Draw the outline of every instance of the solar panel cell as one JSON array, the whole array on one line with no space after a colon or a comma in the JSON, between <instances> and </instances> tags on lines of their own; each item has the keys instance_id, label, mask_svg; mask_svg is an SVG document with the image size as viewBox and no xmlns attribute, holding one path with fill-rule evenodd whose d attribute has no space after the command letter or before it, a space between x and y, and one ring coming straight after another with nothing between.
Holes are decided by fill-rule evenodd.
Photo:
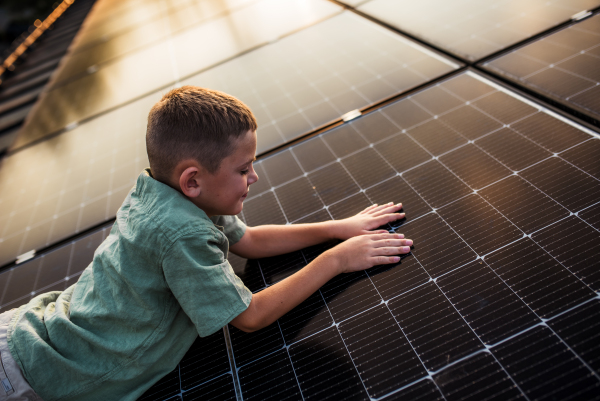
<instances>
[{"instance_id":1,"label":"solar panel cell","mask_svg":"<svg viewBox=\"0 0 600 401\"><path fill-rule=\"evenodd\" d=\"M600 182L578 169L557 157L552 157L544 161L520 172L519 174L542 191L565 207L573 212L578 211L594 204L600 199Z\"/></svg>"},{"instance_id":2,"label":"solar panel cell","mask_svg":"<svg viewBox=\"0 0 600 401\"><path fill-rule=\"evenodd\" d=\"M339 330L344 342L370 397L377 398L382 396L397 388L410 383L426 375L426 371L406 338L385 305L380 305L339 324Z\"/></svg>"},{"instance_id":3,"label":"solar panel cell","mask_svg":"<svg viewBox=\"0 0 600 401\"><path fill-rule=\"evenodd\" d=\"M401 261L397 264L376 266L366 271L381 297L386 301L396 296L404 293L425 283L430 280L430 277L412 254L401 257Z\"/></svg>"},{"instance_id":4,"label":"solar panel cell","mask_svg":"<svg viewBox=\"0 0 600 401\"><path fill-rule=\"evenodd\" d=\"M158 401L167 399L180 393L179 364L176 368L165 376L149 389L137 400L139 401Z\"/></svg>"},{"instance_id":5,"label":"solar panel cell","mask_svg":"<svg viewBox=\"0 0 600 401\"><path fill-rule=\"evenodd\" d=\"M485 351L456 364L435 375L434 379L444 395L445 399L449 401L460 400L519 400L525 398L503 368L498 363L493 356Z\"/></svg>"},{"instance_id":6,"label":"solar panel cell","mask_svg":"<svg viewBox=\"0 0 600 401\"><path fill-rule=\"evenodd\" d=\"M293 345L288 349L304 398L313 398L318 399L329 398L339 400L369 400L364 386L359 377L352 360L337 329L332 327Z\"/></svg>"},{"instance_id":7,"label":"solar panel cell","mask_svg":"<svg viewBox=\"0 0 600 401\"><path fill-rule=\"evenodd\" d=\"M378 154L373 148L367 148L343 159L342 163L361 188L367 188L395 175L396 173Z\"/></svg>"},{"instance_id":8,"label":"solar panel cell","mask_svg":"<svg viewBox=\"0 0 600 401\"><path fill-rule=\"evenodd\" d=\"M264 224L284 224L287 222L276 198L273 192L267 192L247 200L244 205L244 215L249 226L254 226Z\"/></svg>"},{"instance_id":9,"label":"solar panel cell","mask_svg":"<svg viewBox=\"0 0 600 401\"><path fill-rule=\"evenodd\" d=\"M439 160L460 178L471 187L478 190L511 174L511 171L502 165L476 146L472 144L468 144L440 157Z\"/></svg>"},{"instance_id":10,"label":"solar panel cell","mask_svg":"<svg viewBox=\"0 0 600 401\"><path fill-rule=\"evenodd\" d=\"M328 208L329 212L333 218L337 220L347 218L352 216L358 213L368 207L372 204L370 200L366 197L364 193L358 193L347 198L339 202L334 204Z\"/></svg>"},{"instance_id":11,"label":"solar panel cell","mask_svg":"<svg viewBox=\"0 0 600 401\"><path fill-rule=\"evenodd\" d=\"M493 348L492 352L527 396L530 399L596 399L600 386L600 381L573 353L548 327L538 326Z\"/></svg>"},{"instance_id":12,"label":"solar panel cell","mask_svg":"<svg viewBox=\"0 0 600 401\"><path fill-rule=\"evenodd\" d=\"M515 295L487 265L483 260L472 262L465 266L438 279L437 284L473 330L486 345L495 344L541 321L519 297Z\"/></svg>"},{"instance_id":13,"label":"solar panel cell","mask_svg":"<svg viewBox=\"0 0 600 401\"><path fill-rule=\"evenodd\" d=\"M549 197L518 176L514 175L500 181L478 192L487 201L519 228L528 234L563 218L569 215L568 211Z\"/></svg>"},{"instance_id":14,"label":"solar panel cell","mask_svg":"<svg viewBox=\"0 0 600 401\"><path fill-rule=\"evenodd\" d=\"M381 298L367 274L363 271L355 272L338 275L323 286L321 292L329 310L335 322L339 322L364 311L380 303Z\"/></svg>"},{"instance_id":15,"label":"solar panel cell","mask_svg":"<svg viewBox=\"0 0 600 401\"><path fill-rule=\"evenodd\" d=\"M198 400L207 401L233 401L237 400L234 386L232 374L225 374L209 382L183 393L182 398L183 401L194 401Z\"/></svg>"},{"instance_id":16,"label":"solar panel cell","mask_svg":"<svg viewBox=\"0 0 600 401\"><path fill-rule=\"evenodd\" d=\"M308 178L324 203L328 205L345 198L359 191L359 188L351 177L350 177L341 164L336 162L316 171L315 171L308 175Z\"/></svg>"},{"instance_id":17,"label":"solar panel cell","mask_svg":"<svg viewBox=\"0 0 600 401\"><path fill-rule=\"evenodd\" d=\"M426 122L413 128L408 131L408 134L432 154L437 156L466 143L467 143L467 139L436 119Z\"/></svg>"},{"instance_id":18,"label":"solar panel cell","mask_svg":"<svg viewBox=\"0 0 600 401\"><path fill-rule=\"evenodd\" d=\"M457 201L438 210L439 214L468 245L479 255L485 255L498 248L522 237L523 233L508 220L486 202L479 195L470 195Z\"/></svg>"},{"instance_id":19,"label":"solar panel cell","mask_svg":"<svg viewBox=\"0 0 600 401\"><path fill-rule=\"evenodd\" d=\"M577 167L583 170L589 174L600 180L600 158L597 156L600 155L600 140L596 139L592 139L561 153L561 157Z\"/></svg>"},{"instance_id":20,"label":"solar panel cell","mask_svg":"<svg viewBox=\"0 0 600 401\"><path fill-rule=\"evenodd\" d=\"M477 146L509 168L514 171L519 171L552 155L550 152L540 147L530 140L508 128L502 128L502 129L478 139L475 143Z\"/></svg>"},{"instance_id":21,"label":"solar panel cell","mask_svg":"<svg viewBox=\"0 0 600 401\"><path fill-rule=\"evenodd\" d=\"M498 129L502 127L502 124L485 114L469 105L465 105L441 116L440 115L440 120L470 140L473 140Z\"/></svg>"},{"instance_id":22,"label":"solar panel cell","mask_svg":"<svg viewBox=\"0 0 600 401\"><path fill-rule=\"evenodd\" d=\"M284 347L284 343L278 323L276 322L264 328L251 333L244 332L230 325L229 328L229 333L231 340L236 365L238 368L275 351Z\"/></svg>"},{"instance_id":23,"label":"solar panel cell","mask_svg":"<svg viewBox=\"0 0 600 401\"><path fill-rule=\"evenodd\" d=\"M230 371L229 359L225 343L224 332L220 330L206 337L198 337L192 345L180 363L181 373L180 372L181 386L182 390L188 390L223 374Z\"/></svg>"},{"instance_id":24,"label":"solar panel cell","mask_svg":"<svg viewBox=\"0 0 600 401\"><path fill-rule=\"evenodd\" d=\"M548 322L549 327L591 367L596 373L600 372L600 339L600 301L596 299L575 308L553 319Z\"/></svg>"},{"instance_id":25,"label":"solar panel cell","mask_svg":"<svg viewBox=\"0 0 600 401\"><path fill-rule=\"evenodd\" d=\"M445 399L440 392L436 384L431 379L424 379L385 398L386 401L444 401Z\"/></svg>"},{"instance_id":26,"label":"solar panel cell","mask_svg":"<svg viewBox=\"0 0 600 401\"><path fill-rule=\"evenodd\" d=\"M464 196L472 192L470 188L438 162L434 160L419 166L401 175L415 191L420 194L425 201L434 208L438 208Z\"/></svg>"},{"instance_id":27,"label":"solar panel cell","mask_svg":"<svg viewBox=\"0 0 600 401\"><path fill-rule=\"evenodd\" d=\"M295 221L322 208L324 206L310 182L306 178L302 177L275 189L275 193L289 221Z\"/></svg>"},{"instance_id":28,"label":"solar panel cell","mask_svg":"<svg viewBox=\"0 0 600 401\"><path fill-rule=\"evenodd\" d=\"M245 400L276 401L303 400L292 365L287 352L284 348L263 358L241 368L238 372L242 394Z\"/></svg>"},{"instance_id":29,"label":"solar panel cell","mask_svg":"<svg viewBox=\"0 0 600 401\"><path fill-rule=\"evenodd\" d=\"M494 92L473 102L474 106L484 112L487 113L504 124L511 124L528 116L536 112L534 108L502 92Z\"/></svg>"},{"instance_id":30,"label":"solar panel cell","mask_svg":"<svg viewBox=\"0 0 600 401\"><path fill-rule=\"evenodd\" d=\"M262 273L257 260L249 260L240 257L230 252L227 257L235 273L252 292L255 292L265 287L265 284Z\"/></svg>"},{"instance_id":31,"label":"solar panel cell","mask_svg":"<svg viewBox=\"0 0 600 401\"><path fill-rule=\"evenodd\" d=\"M406 134L399 134L375 145L374 147L392 166L397 172L402 172L414 167L431 159L431 155L421 146Z\"/></svg>"},{"instance_id":32,"label":"solar panel cell","mask_svg":"<svg viewBox=\"0 0 600 401\"><path fill-rule=\"evenodd\" d=\"M392 300L388 304L392 313L422 362L428 371L435 371L476 351L483 348L482 344L450 303L434 283L428 283ZM426 320L422 316L427 316Z\"/></svg>"},{"instance_id":33,"label":"solar panel cell","mask_svg":"<svg viewBox=\"0 0 600 401\"><path fill-rule=\"evenodd\" d=\"M586 209L578 213L578 214L582 219L595 228L600 231L600 203L597 204Z\"/></svg>"},{"instance_id":34,"label":"solar panel cell","mask_svg":"<svg viewBox=\"0 0 600 401\"><path fill-rule=\"evenodd\" d=\"M563 267L528 237L486 256L485 261L512 290L539 316L543 318L548 318L566 310L594 297L596 294Z\"/></svg>"},{"instance_id":35,"label":"solar panel cell","mask_svg":"<svg viewBox=\"0 0 600 401\"><path fill-rule=\"evenodd\" d=\"M600 233L575 216L570 216L556 224L545 228L533 234L531 238L535 241L566 268L594 291L600 292L600 262L597 257L600 252Z\"/></svg>"},{"instance_id":36,"label":"solar panel cell","mask_svg":"<svg viewBox=\"0 0 600 401\"><path fill-rule=\"evenodd\" d=\"M402 212L406 213L406 218L399 221L392 222L391 224L396 227L400 225L406 220L414 219L431 211L431 209L415 191L400 177L397 176L372 187L366 190L366 194L374 203L383 204L388 202L401 203L403 204Z\"/></svg>"},{"instance_id":37,"label":"solar panel cell","mask_svg":"<svg viewBox=\"0 0 600 401\"><path fill-rule=\"evenodd\" d=\"M333 321L331 315L324 302L321 292L316 292L291 311L286 314L278 320L286 343L289 344L316 333L332 325Z\"/></svg>"}]
</instances>

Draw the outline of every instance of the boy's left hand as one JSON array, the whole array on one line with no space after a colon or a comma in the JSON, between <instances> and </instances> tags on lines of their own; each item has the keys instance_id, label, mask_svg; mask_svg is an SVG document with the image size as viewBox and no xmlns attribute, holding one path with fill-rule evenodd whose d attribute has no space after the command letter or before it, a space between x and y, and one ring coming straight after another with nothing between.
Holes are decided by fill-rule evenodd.
<instances>
[{"instance_id":1,"label":"boy's left hand","mask_svg":"<svg viewBox=\"0 0 600 401\"><path fill-rule=\"evenodd\" d=\"M359 235L372 234L378 232L387 233L387 230L371 231L376 228L405 217L405 213L396 213L403 208L401 203L395 205L391 202L384 205L379 205L375 204L369 207L352 217L341 220L332 221L332 233L334 238L345 240Z\"/></svg>"}]
</instances>

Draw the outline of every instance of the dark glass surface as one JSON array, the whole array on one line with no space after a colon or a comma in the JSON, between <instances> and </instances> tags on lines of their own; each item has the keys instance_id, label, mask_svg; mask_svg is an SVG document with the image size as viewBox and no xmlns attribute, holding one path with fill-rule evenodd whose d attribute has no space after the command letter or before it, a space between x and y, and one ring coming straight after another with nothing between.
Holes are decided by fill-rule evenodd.
<instances>
[{"instance_id":1,"label":"dark glass surface","mask_svg":"<svg viewBox=\"0 0 600 401\"><path fill-rule=\"evenodd\" d=\"M399 134L375 145L375 149L389 162L396 171L403 172L407 170L431 159L431 155L422 147L406 134Z\"/></svg>"},{"instance_id":2,"label":"dark glass surface","mask_svg":"<svg viewBox=\"0 0 600 401\"><path fill-rule=\"evenodd\" d=\"M406 214L406 220L408 221L431 211L431 209L415 191L400 177L393 177L393 178L368 189L365 193L373 202L381 205L389 202L400 203L403 205L402 211ZM390 223L394 226L398 226L405 221L403 220Z\"/></svg>"},{"instance_id":3,"label":"dark glass surface","mask_svg":"<svg viewBox=\"0 0 600 401\"><path fill-rule=\"evenodd\" d=\"M137 401L159 401L164 400L181 392L180 383L180 374L179 365L176 368L161 379L156 383L141 396Z\"/></svg>"},{"instance_id":4,"label":"dark glass surface","mask_svg":"<svg viewBox=\"0 0 600 401\"><path fill-rule=\"evenodd\" d=\"M237 400L234 386L232 374L225 374L219 377L183 393L182 398L183 401L233 401Z\"/></svg>"},{"instance_id":5,"label":"dark glass surface","mask_svg":"<svg viewBox=\"0 0 600 401\"><path fill-rule=\"evenodd\" d=\"M579 304L584 301L595 296L593 292L529 238L525 238L485 257L485 261L512 290L539 316L543 318L548 318Z\"/></svg>"},{"instance_id":6,"label":"dark glass surface","mask_svg":"<svg viewBox=\"0 0 600 401\"><path fill-rule=\"evenodd\" d=\"M275 192L283 210L288 219L293 222L323 208L324 206L310 182L304 177L302 177L275 189Z\"/></svg>"},{"instance_id":7,"label":"dark glass surface","mask_svg":"<svg viewBox=\"0 0 600 401\"><path fill-rule=\"evenodd\" d=\"M536 112L536 109L505 93L501 92L494 92L477 100L472 103L475 107L488 114L504 124L510 124L522 119Z\"/></svg>"},{"instance_id":8,"label":"dark glass surface","mask_svg":"<svg viewBox=\"0 0 600 401\"><path fill-rule=\"evenodd\" d=\"M434 375L434 380L444 395L445 399L449 401L460 400L517 400L526 399L524 396L502 367L498 363L493 356L486 352L482 352L456 364L438 374Z\"/></svg>"},{"instance_id":9,"label":"dark glass surface","mask_svg":"<svg viewBox=\"0 0 600 401\"><path fill-rule=\"evenodd\" d=\"M578 213L579 217L580 217L589 224L595 228L600 231L600 203L597 204L586 209Z\"/></svg>"},{"instance_id":10,"label":"dark glass surface","mask_svg":"<svg viewBox=\"0 0 600 401\"><path fill-rule=\"evenodd\" d=\"M470 188L436 160L424 164L403 174L403 177L429 205L435 208L441 207L472 192Z\"/></svg>"},{"instance_id":11,"label":"dark glass surface","mask_svg":"<svg viewBox=\"0 0 600 401\"><path fill-rule=\"evenodd\" d=\"M494 355L529 399L597 399L600 381L575 355L548 327L538 326L491 349Z\"/></svg>"},{"instance_id":12,"label":"dark glass surface","mask_svg":"<svg viewBox=\"0 0 600 401\"><path fill-rule=\"evenodd\" d=\"M499 122L487 115L469 105L465 105L454 110L439 117L440 121L454 129L468 139L473 140L500 128L503 126Z\"/></svg>"},{"instance_id":13,"label":"dark glass surface","mask_svg":"<svg viewBox=\"0 0 600 401\"><path fill-rule=\"evenodd\" d=\"M276 154L261 161L263 167L266 172L267 177L272 186L278 186L294 178L303 174L303 173L300 167L289 150L287 150Z\"/></svg>"},{"instance_id":14,"label":"dark glass surface","mask_svg":"<svg viewBox=\"0 0 600 401\"><path fill-rule=\"evenodd\" d=\"M498 276L489 268L485 262L478 260L444 276L437 280L437 284L463 317L470 327L486 345L494 344L540 322L540 321L525 303L506 286Z\"/></svg>"},{"instance_id":15,"label":"dark glass surface","mask_svg":"<svg viewBox=\"0 0 600 401\"><path fill-rule=\"evenodd\" d=\"M426 371L412 348L385 305L380 305L340 324L338 328L344 342L370 397L377 398L414 381L426 375Z\"/></svg>"},{"instance_id":16,"label":"dark glass surface","mask_svg":"<svg viewBox=\"0 0 600 401\"><path fill-rule=\"evenodd\" d=\"M352 155L344 159L342 163L357 182L361 188L367 188L395 175L396 173L377 153L374 149L368 148Z\"/></svg>"},{"instance_id":17,"label":"dark glass surface","mask_svg":"<svg viewBox=\"0 0 600 401\"><path fill-rule=\"evenodd\" d=\"M599 5L596 0L576 1L561 0L552 2L479 2L473 0L449 3L444 1L434 0L415 3L408 0L376 0L361 2L347 0L361 11L396 28L442 48L462 58L473 61L491 54L570 19L572 15L585 10L593 9Z\"/></svg>"},{"instance_id":18,"label":"dark glass surface","mask_svg":"<svg viewBox=\"0 0 600 401\"><path fill-rule=\"evenodd\" d=\"M551 152L560 152L565 150L582 142L590 139L590 135L578 129L543 112L539 112L511 125L513 129Z\"/></svg>"},{"instance_id":19,"label":"dark glass surface","mask_svg":"<svg viewBox=\"0 0 600 401\"><path fill-rule=\"evenodd\" d=\"M409 98L397 102L384 108L382 112L403 129L408 129L429 119L433 116L421 106L414 102Z\"/></svg>"},{"instance_id":20,"label":"dark glass surface","mask_svg":"<svg viewBox=\"0 0 600 401\"><path fill-rule=\"evenodd\" d=\"M479 194L503 215L508 217L510 221L527 234L537 230L563 218L569 215L569 211L518 176L511 176L480 191Z\"/></svg>"},{"instance_id":21,"label":"dark glass surface","mask_svg":"<svg viewBox=\"0 0 600 401\"><path fill-rule=\"evenodd\" d=\"M265 287L265 284L262 273L257 260L248 260L238 256L230 252L227 258L231 265L235 273L252 292L255 292Z\"/></svg>"},{"instance_id":22,"label":"dark glass surface","mask_svg":"<svg viewBox=\"0 0 600 401\"><path fill-rule=\"evenodd\" d=\"M380 303L381 299L373 284L365 272L361 271L357 272L340 274L328 282L321 288L321 292L327 304L327 306L335 322L339 322L364 311Z\"/></svg>"},{"instance_id":23,"label":"dark glass surface","mask_svg":"<svg viewBox=\"0 0 600 401\"><path fill-rule=\"evenodd\" d=\"M285 224L286 220L273 192L267 192L263 194L252 198L244 202L243 212L246 219L246 223L250 226L254 226L266 224Z\"/></svg>"},{"instance_id":24,"label":"dark glass surface","mask_svg":"<svg viewBox=\"0 0 600 401\"><path fill-rule=\"evenodd\" d=\"M400 129L386 117L384 113L377 111L362 116L357 119L352 121L352 126L368 141L374 143L400 132Z\"/></svg>"},{"instance_id":25,"label":"dark glass surface","mask_svg":"<svg viewBox=\"0 0 600 401\"><path fill-rule=\"evenodd\" d=\"M575 212L594 204L600 199L600 182L557 157L553 157L520 172L521 176L552 198L571 211Z\"/></svg>"},{"instance_id":26,"label":"dark glass surface","mask_svg":"<svg viewBox=\"0 0 600 401\"><path fill-rule=\"evenodd\" d=\"M600 139L593 139L582 143L561 153L560 157L598 179L600 179L600 158L597 156L600 155Z\"/></svg>"},{"instance_id":27,"label":"dark glass surface","mask_svg":"<svg viewBox=\"0 0 600 401\"><path fill-rule=\"evenodd\" d=\"M426 368L430 371L435 371L450 363L462 358L482 348L484 346L434 283L428 283L418 288L391 300L388 304L390 310Z\"/></svg>"},{"instance_id":28,"label":"dark glass surface","mask_svg":"<svg viewBox=\"0 0 600 401\"><path fill-rule=\"evenodd\" d=\"M412 253L420 263L424 267L428 274L435 278L475 259L477 256L465 242L461 240L443 220L436 213L431 213L403 226L400 231L404 233L405 237L413 240L414 244L412 249Z\"/></svg>"},{"instance_id":29,"label":"dark glass surface","mask_svg":"<svg viewBox=\"0 0 600 401\"><path fill-rule=\"evenodd\" d=\"M477 146L513 171L518 171L523 169L552 155L553 154L542 148L527 138L508 128L503 128L495 132L485 136L475 141Z\"/></svg>"},{"instance_id":30,"label":"dark glass surface","mask_svg":"<svg viewBox=\"0 0 600 401\"><path fill-rule=\"evenodd\" d=\"M468 144L439 158L440 161L472 188L476 189L480 189L511 174L511 171L492 158L476 146L471 144Z\"/></svg>"},{"instance_id":31,"label":"dark glass surface","mask_svg":"<svg viewBox=\"0 0 600 401\"><path fill-rule=\"evenodd\" d=\"M294 146L292 151L299 161L304 170L308 172L331 162L335 160L336 158L320 137L319 137L306 141L296 146Z\"/></svg>"},{"instance_id":32,"label":"dark glass surface","mask_svg":"<svg viewBox=\"0 0 600 401\"><path fill-rule=\"evenodd\" d=\"M436 156L446 152L459 146L467 143L467 139L452 129L445 125L437 119L434 119L417 126L407 131L409 136L415 140L431 153Z\"/></svg>"},{"instance_id":33,"label":"dark glass surface","mask_svg":"<svg viewBox=\"0 0 600 401\"><path fill-rule=\"evenodd\" d=\"M264 328L251 333L244 332L230 325L229 329L236 366L238 368L245 365L250 362L263 356L271 353L283 347L284 343L278 323L275 322Z\"/></svg>"},{"instance_id":34,"label":"dark glass surface","mask_svg":"<svg viewBox=\"0 0 600 401\"><path fill-rule=\"evenodd\" d=\"M600 60L598 51L600 42L600 16L596 15L588 19L572 25L484 64L489 70L514 80L538 92L580 109L584 112L597 120L600 118L600 103L598 99L598 84L600 80Z\"/></svg>"},{"instance_id":35,"label":"dark glass surface","mask_svg":"<svg viewBox=\"0 0 600 401\"><path fill-rule=\"evenodd\" d=\"M308 178L312 183L314 188L317 192L324 203L328 205L342 199L359 191L358 187L352 179L344 169L340 163L334 163L309 174Z\"/></svg>"},{"instance_id":36,"label":"dark glass surface","mask_svg":"<svg viewBox=\"0 0 600 401\"><path fill-rule=\"evenodd\" d=\"M463 104L462 100L456 96L456 95L440 86L435 86L426 91L419 92L410 98L415 101L431 113L437 115L447 112Z\"/></svg>"},{"instance_id":37,"label":"dark glass surface","mask_svg":"<svg viewBox=\"0 0 600 401\"><path fill-rule=\"evenodd\" d=\"M338 220L350 217L371 206L371 202L364 193L358 193L330 206L329 211L333 218Z\"/></svg>"},{"instance_id":38,"label":"dark glass surface","mask_svg":"<svg viewBox=\"0 0 600 401\"><path fill-rule=\"evenodd\" d=\"M231 370L223 331L220 330L206 337L198 337L187 352L180 363L181 389L188 390L198 385L206 382L222 374Z\"/></svg>"},{"instance_id":39,"label":"dark glass surface","mask_svg":"<svg viewBox=\"0 0 600 401\"><path fill-rule=\"evenodd\" d=\"M531 238L543 248L547 252L584 283L588 285L593 291L600 292L600 260L597 259L600 252L600 233L575 216L570 216L556 224L548 227L533 234Z\"/></svg>"},{"instance_id":40,"label":"dark glass surface","mask_svg":"<svg viewBox=\"0 0 600 401\"><path fill-rule=\"evenodd\" d=\"M575 308L562 315L548 321L548 326L593 369L598 373L600 372L600 347L597 346L600 342L600 331L598 327L600 323L600 300L596 299Z\"/></svg>"},{"instance_id":41,"label":"dark glass surface","mask_svg":"<svg viewBox=\"0 0 600 401\"><path fill-rule=\"evenodd\" d=\"M248 365L240 369L238 372L242 394L244 400L269 401L285 401L290 400L302 401L303 398L298 387L298 383L286 349L282 349Z\"/></svg>"},{"instance_id":42,"label":"dark glass surface","mask_svg":"<svg viewBox=\"0 0 600 401\"><path fill-rule=\"evenodd\" d=\"M424 379L385 398L386 401L443 401L445 400L434 381L429 379Z\"/></svg>"},{"instance_id":43,"label":"dark glass surface","mask_svg":"<svg viewBox=\"0 0 600 401\"><path fill-rule=\"evenodd\" d=\"M279 319L279 322L286 344L290 344L324 329L332 325L333 321L330 313L326 305L320 292L316 292L296 307Z\"/></svg>"},{"instance_id":44,"label":"dark glass surface","mask_svg":"<svg viewBox=\"0 0 600 401\"><path fill-rule=\"evenodd\" d=\"M336 328L332 327L293 345L289 348L289 352L299 384L305 399L310 398L320 399L326 396L335 399L370 400L355 368L352 360Z\"/></svg>"},{"instance_id":45,"label":"dark glass surface","mask_svg":"<svg viewBox=\"0 0 600 401\"><path fill-rule=\"evenodd\" d=\"M299 270L307 264L301 252L298 251L290 253L267 258L260 259L259 262L265 281L269 285L273 284L291 275Z\"/></svg>"},{"instance_id":46,"label":"dark glass surface","mask_svg":"<svg viewBox=\"0 0 600 401\"><path fill-rule=\"evenodd\" d=\"M470 247L479 255L484 255L504 245L514 241L522 237L523 233L516 227L504 216L499 213L478 195L470 195L438 210L439 214Z\"/></svg>"},{"instance_id":47,"label":"dark glass surface","mask_svg":"<svg viewBox=\"0 0 600 401\"><path fill-rule=\"evenodd\" d=\"M330 148L337 157L343 157L367 146L368 142L360 136L360 134L353 128L353 124L345 124L323 135L322 139L328 144Z\"/></svg>"},{"instance_id":48,"label":"dark glass surface","mask_svg":"<svg viewBox=\"0 0 600 401\"><path fill-rule=\"evenodd\" d=\"M376 266L366 270L368 274L380 295L386 301L396 296L404 293L416 287L429 281L430 277L412 254L401 257L400 263L387 265Z\"/></svg>"}]
</instances>

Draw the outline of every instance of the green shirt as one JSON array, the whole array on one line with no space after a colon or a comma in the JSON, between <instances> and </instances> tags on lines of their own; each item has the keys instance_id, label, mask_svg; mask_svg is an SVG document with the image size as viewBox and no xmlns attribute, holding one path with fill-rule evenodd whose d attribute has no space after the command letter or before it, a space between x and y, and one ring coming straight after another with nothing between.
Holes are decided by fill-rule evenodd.
<instances>
[{"instance_id":1,"label":"green shirt","mask_svg":"<svg viewBox=\"0 0 600 401\"><path fill-rule=\"evenodd\" d=\"M229 243L239 242L245 231L245 226L236 216L220 216L211 218L179 192L153 179L147 169L139 176L136 184L117 213L117 219L109 235L96 251L92 262L85 270L77 283L63 292L53 292L37 296L19 309L9 327L8 342L11 352L31 386L46 401L59 400L135 400L160 378L174 369L198 335L207 336L217 331L246 309L253 295L235 274L227 261Z\"/></svg>"}]
</instances>

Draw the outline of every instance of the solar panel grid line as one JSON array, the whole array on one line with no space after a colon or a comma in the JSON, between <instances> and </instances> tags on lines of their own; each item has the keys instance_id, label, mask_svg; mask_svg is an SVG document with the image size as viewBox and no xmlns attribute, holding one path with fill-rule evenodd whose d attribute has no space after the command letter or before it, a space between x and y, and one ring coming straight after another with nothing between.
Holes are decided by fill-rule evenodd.
<instances>
[{"instance_id":1,"label":"solar panel grid line","mask_svg":"<svg viewBox=\"0 0 600 401\"><path fill-rule=\"evenodd\" d=\"M228 357L230 369L233 379L236 396L236 399L243 399L241 395L241 387L238 374L239 370L236 365L232 343L228 324L222 328L222 330L225 341Z\"/></svg>"}]
</instances>

